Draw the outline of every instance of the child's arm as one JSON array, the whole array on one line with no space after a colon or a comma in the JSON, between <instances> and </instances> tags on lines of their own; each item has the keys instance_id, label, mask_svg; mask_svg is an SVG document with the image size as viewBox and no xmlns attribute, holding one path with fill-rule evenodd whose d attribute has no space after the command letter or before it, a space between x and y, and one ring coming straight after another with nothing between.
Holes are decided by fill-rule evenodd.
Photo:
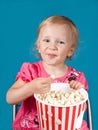
<instances>
[{"instance_id":1,"label":"child's arm","mask_svg":"<svg viewBox=\"0 0 98 130\"><path fill-rule=\"evenodd\" d=\"M12 86L8 91L6 97L7 102L10 104L16 104L22 101L31 96L35 93L45 93L49 91L50 89L51 84L52 80L51 78L37 78L33 80L30 82L26 83L22 80L19 78Z\"/></svg>"}]
</instances>

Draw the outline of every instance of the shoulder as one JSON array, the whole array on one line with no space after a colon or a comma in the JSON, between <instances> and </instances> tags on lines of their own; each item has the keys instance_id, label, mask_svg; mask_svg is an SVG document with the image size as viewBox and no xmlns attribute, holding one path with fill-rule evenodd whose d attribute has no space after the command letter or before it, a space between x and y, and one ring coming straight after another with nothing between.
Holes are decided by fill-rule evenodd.
<instances>
[{"instance_id":1,"label":"shoulder","mask_svg":"<svg viewBox=\"0 0 98 130\"><path fill-rule=\"evenodd\" d=\"M28 62L24 62L21 67L19 72L18 73L16 77L16 79L20 78L25 81L28 82L26 81L30 81L35 78L38 77L40 65L40 62L36 62L32 63Z\"/></svg>"},{"instance_id":2,"label":"shoulder","mask_svg":"<svg viewBox=\"0 0 98 130\"><path fill-rule=\"evenodd\" d=\"M69 66L68 69L69 67L68 71L69 69L68 74L68 79L69 81L74 80L78 80L78 81L86 79L85 78L84 72L78 70Z\"/></svg>"},{"instance_id":3,"label":"shoulder","mask_svg":"<svg viewBox=\"0 0 98 130\"><path fill-rule=\"evenodd\" d=\"M27 70L31 69L35 68L34 69L40 66L40 62L36 62L32 63L28 62L24 62L21 67L21 70L26 69L24 70L28 69Z\"/></svg>"},{"instance_id":4,"label":"shoulder","mask_svg":"<svg viewBox=\"0 0 98 130\"><path fill-rule=\"evenodd\" d=\"M34 74L32 75L37 74L37 76L40 71L41 65L41 61L32 63L28 62L24 62L21 67L20 71L21 71L27 74L29 73L30 74Z\"/></svg>"},{"instance_id":5,"label":"shoulder","mask_svg":"<svg viewBox=\"0 0 98 130\"><path fill-rule=\"evenodd\" d=\"M83 73L83 72L76 69L70 66L68 66L69 73L71 76L71 74L76 76L76 77L84 74Z\"/></svg>"}]
</instances>

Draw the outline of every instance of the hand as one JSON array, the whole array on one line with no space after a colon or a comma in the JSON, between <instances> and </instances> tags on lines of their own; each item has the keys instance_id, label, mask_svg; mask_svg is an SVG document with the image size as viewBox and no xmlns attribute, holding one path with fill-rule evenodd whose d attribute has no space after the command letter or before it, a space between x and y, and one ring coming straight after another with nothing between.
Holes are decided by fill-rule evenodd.
<instances>
[{"instance_id":1,"label":"hand","mask_svg":"<svg viewBox=\"0 0 98 130\"><path fill-rule=\"evenodd\" d=\"M39 78L35 79L30 82L27 83L25 82L20 78L16 81L8 91L7 93L7 97L5 98L7 98L7 102L10 104L16 104L20 102L21 102L29 97L30 97L35 93L45 93L49 91L51 87L52 79L53 78L48 77L50 78Z\"/></svg>"},{"instance_id":2,"label":"hand","mask_svg":"<svg viewBox=\"0 0 98 130\"><path fill-rule=\"evenodd\" d=\"M84 85L78 81L72 80L69 82L68 82L71 88L76 89L76 90L82 88L84 88ZM84 111L86 111L87 107L87 106L86 102L84 106Z\"/></svg>"},{"instance_id":3,"label":"hand","mask_svg":"<svg viewBox=\"0 0 98 130\"><path fill-rule=\"evenodd\" d=\"M84 88L84 85L78 81L72 80L69 82L70 87L77 90L77 89Z\"/></svg>"},{"instance_id":4,"label":"hand","mask_svg":"<svg viewBox=\"0 0 98 130\"><path fill-rule=\"evenodd\" d=\"M50 91L51 88L52 78L48 77L49 78L37 78L31 81L30 84L32 84L32 88L34 93L39 93L40 94L45 93L49 91Z\"/></svg>"}]
</instances>

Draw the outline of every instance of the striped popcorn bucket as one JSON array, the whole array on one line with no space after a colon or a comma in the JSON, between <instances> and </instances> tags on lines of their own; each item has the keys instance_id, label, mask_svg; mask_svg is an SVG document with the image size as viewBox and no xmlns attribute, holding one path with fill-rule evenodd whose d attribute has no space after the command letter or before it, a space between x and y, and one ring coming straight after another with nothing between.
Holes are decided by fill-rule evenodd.
<instances>
[{"instance_id":1,"label":"striped popcorn bucket","mask_svg":"<svg viewBox=\"0 0 98 130\"><path fill-rule=\"evenodd\" d=\"M85 109L85 104L88 98L88 94L87 93L84 89L81 89L79 90L81 94L85 97L85 99L78 103L73 105L69 105L61 106L53 105L46 103L45 103L40 99L39 99L37 94L34 94L36 100L37 108L39 119L40 126L40 130L75 130L81 127L83 117ZM51 86L52 90L60 90L62 89L64 91L69 91L70 87L69 89L68 84L62 83L53 83Z\"/></svg>"}]
</instances>

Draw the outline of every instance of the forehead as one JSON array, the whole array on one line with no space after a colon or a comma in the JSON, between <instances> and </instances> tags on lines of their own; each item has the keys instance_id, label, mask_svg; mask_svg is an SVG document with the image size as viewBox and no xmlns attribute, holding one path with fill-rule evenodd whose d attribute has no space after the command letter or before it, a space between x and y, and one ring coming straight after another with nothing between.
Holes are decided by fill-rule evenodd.
<instances>
[{"instance_id":1,"label":"forehead","mask_svg":"<svg viewBox=\"0 0 98 130\"><path fill-rule=\"evenodd\" d=\"M62 35L66 35L69 31L69 27L68 26L63 24L64 25L56 24L47 24L45 25L40 28L39 35L41 34L45 35L46 33L49 34L53 35L57 34Z\"/></svg>"}]
</instances>

